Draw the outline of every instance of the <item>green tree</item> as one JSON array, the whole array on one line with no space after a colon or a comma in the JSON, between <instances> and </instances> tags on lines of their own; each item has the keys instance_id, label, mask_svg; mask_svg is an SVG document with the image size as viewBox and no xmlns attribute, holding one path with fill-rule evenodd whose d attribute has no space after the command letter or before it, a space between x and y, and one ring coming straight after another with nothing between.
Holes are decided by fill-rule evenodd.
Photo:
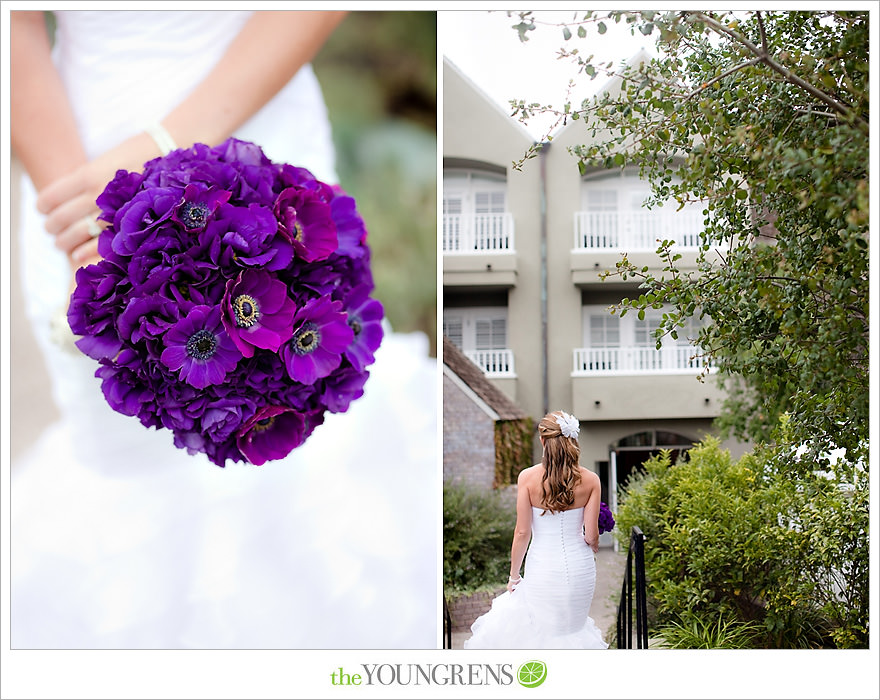
<instances>
[{"instance_id":1,"label":"green tree","mask_svg":"<svg viewBox=\"0 0 880 700\"><path fill-rule=\"evenodd\" d=\"M676 335L690 316L706 316L710 321L696 340L718 367L729 392L718 426L759 446L734 468L713 449L691 450L691 463L678 470L664 464L645 465L651 480L624 495L621 529L638 523L648 535L654 526L654 598L666 622L697 622L697 632L730 619L762 621L776 646L817 642L827 646L866 646L868 637L868 264L869 20L867 12L614 12L599 15L585 13L562 27L563 55L586 77L613 76L612 89L581 104L554 109L512 100L513 112L524 120L539 112L554 111L561 125L571 120L583 125L584 143L571 149L581 168L637 166L653 188L647 207L671 200L702 205L705 224L696 273L681 270L671 241L658 241L659 270L633 266L625 254L611 274L639 281L644 292L618 306L620 314L665 308L657 337ZM578 41L621 21L634 33L657 36L656 57L636 65L613 66L581 53ZM521 13L516 29L524 41L542 23L531 13Z\"/></svg>"},{"instance_id":2,"label":"green tree","mask_svg":"<svg viewBox=\"0 0 880 700\"><path fill-rule=\"evenodd\" d=\"M703 204L705 227L698 272L689 275L676 268L677 256L669 241L658 242L658 254L666 261L660 274L633 265L624 255L613 274L640 281L645 293L620 305L620 313L667 306L658 335L676 335L684 320L697 313L712 319L697 341L726 377L729 399L718 425L738 436L754 440L769 440L781 414L790 414L789 439L809 444L816 459L825 460L832 447L845 447L854 463L865 457L868 434L868 12L705 12L586 13L562 27L563 55L572 60L580 73L591 79L601 75L620 77L619 90L557 109L512 100L513 112L525 120L537 112L555 111L561 123L573 119L584 125L584 145L571 149L582 167L601 165L612 169L636 164L654 190L648 206L671 199ZM632 32L657 36L656 58L638 65L615 67L587 56L575 45L593 30L604 33L609 22L628 23ZM515 28L523 40L542 23L530 13L522 13Z\"/></svg>"}]
</instances>

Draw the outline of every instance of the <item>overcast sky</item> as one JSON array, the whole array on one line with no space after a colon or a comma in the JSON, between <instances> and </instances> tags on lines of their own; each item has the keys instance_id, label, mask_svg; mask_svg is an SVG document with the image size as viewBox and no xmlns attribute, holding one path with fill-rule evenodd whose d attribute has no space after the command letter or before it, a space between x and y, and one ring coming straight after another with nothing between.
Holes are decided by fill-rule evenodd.
<instances>
[{"instance_id":1,"label":"overcast sky","mask_svg":"<svg viewBox=\"0 0 880 700\"><path fill-rule=\"evenodd\" d=\"M564 103L569 78L575 78L579 86L571 96L576 103L598 90L608 79L601 75L592 81L584 74L578 75L576 65L556 57L563 44L570 48L577 47L582 55L594 54L594 61L612 61L616 64L632 56L643 47L653 52L653 36L631 35L628 25L608 23L608 31L600 36L594 25L589 25L586 39L574 37L566 43L560 27L538 25L536 30L528 33L529 41L520 43L517 31L511 27L519 23L518 15L509 16L505 11L439 11L438 16L438 35L442 54L447 57L491 98L509 113L509 100L522 98L527 101L560 106ZM571 11L538 11L534 15L536 19L553 22L568 21L576 14ZM530 134L538 140L544 135L550 121L542 120L526 127Z\"/></svg>"}]
</instances>

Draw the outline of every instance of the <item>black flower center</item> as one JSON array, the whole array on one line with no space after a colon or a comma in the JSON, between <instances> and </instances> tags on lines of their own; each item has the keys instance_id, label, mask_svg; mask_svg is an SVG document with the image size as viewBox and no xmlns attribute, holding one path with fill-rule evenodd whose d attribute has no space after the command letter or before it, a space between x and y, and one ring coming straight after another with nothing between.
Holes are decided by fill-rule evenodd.
<instances>
[{"instance_id":1,"label":"black flower center","mask_svg":"<svg viewBox=\"0 0 880 700\"><path fill-rule=\"evenodd\" d=\"M260 317L260 311L258 301L249 295L243 294L236 297L232 303L233 311L237 326L241 327L248 328L256 324Z\"/></svg>"},{"instance_id":2,"label":"black flower center","mask_svg":"<svg viewBox=\"0 0 880 700\"><path fill-rule=\"evenodd\" d=\"M217 336L213 333L205 329L197 331L187 340L186 347L186 351L189 356L195 359L204 361L209 359L215 354L218 344Z\"/></svg>"},{"instance_id":3,"label":"black flower center","mask_svg":"<svg viewBox=\"0 0 880 700\"><path fill-rule=\"evenodd\" d=\"M311 322L305 324L294 333L292 340L294 351L299 355L307 355L314 351L318 346L320 342L320 332L317 326Z\"/></svg>"},{"instance_id":4,"label":"black flower center","mask_svg":"<svg viewBox=\"0 0 880 700\"><path fill-rule=\"evenodd\" d=\"M349 325L353 331L356 338L359 336L362 330L362 325L360 319L356 317L350 317L348 321Z\"/></svg>"},{"instance_id":5,"label":"black flower center","mask_svg":"<svg viewBox=\"0 0 880 700\"><path fill-rule=\"evenodd\" d=\"M262 432L268 430L274 423L276 418L275 416L271 416L266 418L259 420L255 423L253 427L253 431L258 432Z\"/></svg>"},{"instance_id":6,"label":"black flower center","mask_svg":"<svg viewBox=\"0 0 880 700\"><path fill-rule=\"evenodd\" d=\"M181 219L187 229L195 229L203 227L206 223L209 212L208 207L202 203L184 202L179 213Z\"/></svg>"},{"instance_id":7,"label":"black flower center","mask_svg":"<svg viewBox=\"0 0 880 700\"><path fill-rule=\"evenodd\" d=\"M303 228L302 224L297 220L294 224L294 229L293 236L296 241L302 242L303 238Z\"/></svg>"}]
</instances>

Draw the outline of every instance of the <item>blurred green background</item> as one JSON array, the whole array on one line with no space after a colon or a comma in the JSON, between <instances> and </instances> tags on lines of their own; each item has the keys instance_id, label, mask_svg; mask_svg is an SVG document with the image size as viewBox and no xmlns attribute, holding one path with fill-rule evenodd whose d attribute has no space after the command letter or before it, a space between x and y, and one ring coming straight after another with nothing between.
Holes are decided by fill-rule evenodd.
<instances>
[{"instance_id":1,"label":"blurred green background","mask_svg":"<svg viewBox=\"0 0 880 700\"><path fill-rule=\"evenodd\" d=\"M368 229L377 296L382 302L393 329L398 332L423 331L429 336L432 356L436 356L437 261L436 231L437 145L436 133L437 91L436 48L436 12L365 11L349 13L313 62L327 102L337 153L337 165L342 187L355 197Z\"/></svg>"}]
</instances>

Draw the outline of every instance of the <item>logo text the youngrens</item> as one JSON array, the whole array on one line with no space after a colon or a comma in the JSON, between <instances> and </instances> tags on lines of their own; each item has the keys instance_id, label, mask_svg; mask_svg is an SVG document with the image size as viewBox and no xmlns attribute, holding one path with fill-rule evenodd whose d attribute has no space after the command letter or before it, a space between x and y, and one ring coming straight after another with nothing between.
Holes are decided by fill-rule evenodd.
<instances>
[{"instance_id":1,"label":"logo text the youngrens","mask_svg":"<svg viewBox=\"0 0 880 700\"><path fill-rule=\"evenodd\" d=\"M512 685L515 677L512 664L389 664L361 664L358 672L347 671L340 667L331 673L331 684L335 686L374 685L412 685L416 686L443 685Z\"/></svg>"}]
</instances>

